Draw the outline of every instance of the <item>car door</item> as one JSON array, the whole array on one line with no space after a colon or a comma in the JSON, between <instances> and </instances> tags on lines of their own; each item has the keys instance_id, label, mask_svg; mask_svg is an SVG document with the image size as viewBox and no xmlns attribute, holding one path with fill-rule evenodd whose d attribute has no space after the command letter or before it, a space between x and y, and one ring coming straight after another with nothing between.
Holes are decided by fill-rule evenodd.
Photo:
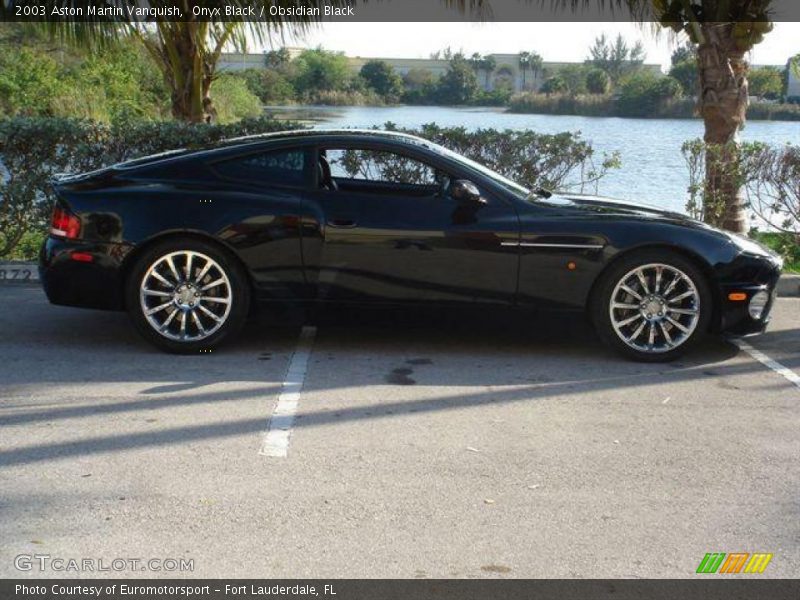
<instances>
[{"instance_id":1,"label":"car door","mask_svg":"<svg viewBox=\"0 0 800 600\"><path fill-rule=\"evenodd\" d=\"M201 204L195 207L195 213L213 210L217 217L212 233L235 249L249 270L258 296L264 300L283 299L307 299L308 291L303 270L300 228L303 193L311 183L311 148L298 146L256 148L211 162L211 171L216 177L216 185L206 187L204 196L211 205Z\"/></svg>"},{"instance_id":2,"label":"car door","mask_svg":"<svg viewBox=\"0 0 800 600\"><path fill-rule=\"evenodd\" d=\"M317 185L308 195L304 208L303 253L307 281L316 287L318 300L388 302L399 301L476 302L512 303L516 289L518 265L517 250L507 240L518 240L519 223L515 210L506 200L483 189L481 202L458 202L447 190L449 182L459 177L452 168L413 151L378 144L340 143L318 147Z\"/></svg>"}]
</instances>

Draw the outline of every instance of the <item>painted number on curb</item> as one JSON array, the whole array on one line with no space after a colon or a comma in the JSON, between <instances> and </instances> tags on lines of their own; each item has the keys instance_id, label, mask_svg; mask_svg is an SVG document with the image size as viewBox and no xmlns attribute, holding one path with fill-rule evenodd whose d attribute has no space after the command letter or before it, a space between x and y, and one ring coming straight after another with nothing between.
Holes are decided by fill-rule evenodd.
<instances>
[{"instance_id":1,"label":"painted number on curb","mask_svg":"<svg viewBox=\"0 0 800 600\"><path fill-rule=\"evenodd\" d=\"M34 280L34 275L32 270L28 268L8 267L0 266L0 281L30 281Z\"/></svg>"}]
</instances>

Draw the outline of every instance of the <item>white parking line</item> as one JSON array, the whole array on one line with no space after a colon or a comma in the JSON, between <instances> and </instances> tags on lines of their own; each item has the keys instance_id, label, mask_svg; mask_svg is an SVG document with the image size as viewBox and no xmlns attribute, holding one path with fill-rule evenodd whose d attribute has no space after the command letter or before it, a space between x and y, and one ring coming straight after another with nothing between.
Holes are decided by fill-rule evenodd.
<instances>
[{"instance_id":1,"label":"white parking line","mask_svg":"<svg viewBox=\"0 0 800 600\"><path fill-rule=\"evenodd\" d=\"M733 341L738 347L746 352L753 358L785 378L800 389L800 376L795 373L788 368L781 364L755 348L743 340L734 339Z\"/></svg>"},{"instance_id":2,"label":"white parking line","mask_svg":"<svg viewBox=\"0 0 800 600\"><path fill-rule=\"evenodd\" d=\"M288 453L289 442L301 392L304 382L316 332L316 326L304 326L301 330L296 348L290 360L286 375L275 407L263 437L260 455L272 457L286 457Z\"/></svg>"}]
</instances>

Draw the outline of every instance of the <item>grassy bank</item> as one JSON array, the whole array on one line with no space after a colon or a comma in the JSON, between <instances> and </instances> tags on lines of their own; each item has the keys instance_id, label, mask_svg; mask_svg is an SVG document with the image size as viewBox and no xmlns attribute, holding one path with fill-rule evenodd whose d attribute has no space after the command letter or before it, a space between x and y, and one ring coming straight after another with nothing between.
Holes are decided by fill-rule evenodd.
<instances>
[{"instance_id":1,"label":"grassy bank","mask_svg":"<svg viewBox=\"0 0 800 600\"><path fill-rule=\"evenodd\" d=\"M690 119L697 118L695 111L695 100L688 98L668 99L653 103L644 111L640 110L636 104L630 108L615 95L595 95L543 94L527 92L513 95L509 103L509 112L520 113L571 116L671 119ZM748 120L791 121L800 121L800 104L778 104L757 102L750 105L747 116Z\"/></svg>"}]
</instances>

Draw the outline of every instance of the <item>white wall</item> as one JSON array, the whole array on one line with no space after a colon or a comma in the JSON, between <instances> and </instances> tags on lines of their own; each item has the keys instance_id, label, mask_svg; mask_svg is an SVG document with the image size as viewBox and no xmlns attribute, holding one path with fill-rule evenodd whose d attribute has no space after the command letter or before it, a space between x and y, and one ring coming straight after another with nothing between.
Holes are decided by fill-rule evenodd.
<instances>
[{"instance_id":1,"label":"white wall","mask_svg":"<svg viewBox=\"0 0 800 600\"><path fill-rule=\"evenodd\" d=\"M787 96L792 97L800 97L800 78L790 67L789 74L788 87Z\"/></svg>"}]
</instances>

